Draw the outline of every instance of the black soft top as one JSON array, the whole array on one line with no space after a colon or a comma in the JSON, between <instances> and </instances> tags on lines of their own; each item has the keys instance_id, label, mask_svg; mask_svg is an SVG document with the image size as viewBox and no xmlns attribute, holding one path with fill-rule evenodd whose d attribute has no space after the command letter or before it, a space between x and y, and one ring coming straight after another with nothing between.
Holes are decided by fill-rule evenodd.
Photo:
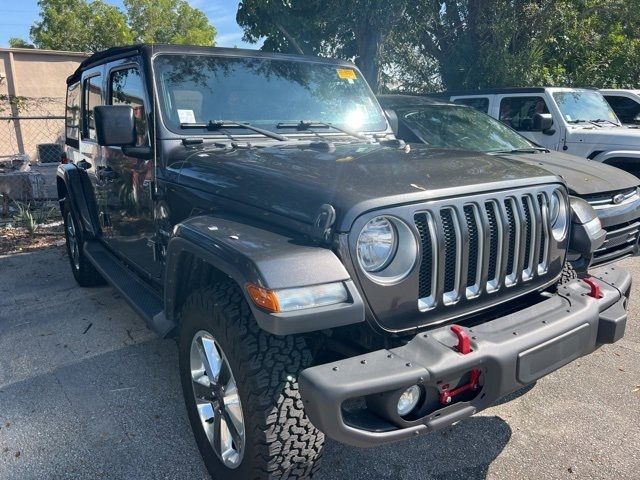
<instances>
[{"instance_id":1,"label":"black soft top","mask_svg":"<svg viewBox=\"0 0 640 480\"><path fill-rule=\"evenodd\" d=\"M135 55L141 55L146 58L159 53L190 54L206 54L224 56L270 58L276 59L324 63L354 67L352 62L345 60L302 55L267 52L259 50L231 48L161 44L138 44L134 45L114 47L95 53L83 61L72 75L67 78L67 84L75 83L79 80L83 71L89 68L111 61Z\"/></svg>"}]
</instances>

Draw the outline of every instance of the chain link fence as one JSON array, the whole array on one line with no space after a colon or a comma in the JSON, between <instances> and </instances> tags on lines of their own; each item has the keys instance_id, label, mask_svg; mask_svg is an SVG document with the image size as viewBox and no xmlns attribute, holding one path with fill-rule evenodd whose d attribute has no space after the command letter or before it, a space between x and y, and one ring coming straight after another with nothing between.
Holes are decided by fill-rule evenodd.
<instances>
[{"instance_id":1,"label":"chain link fence","mask_svg":"<svg viewBox=\"0 0 640 480\"><path fill-rule=\"evenodd\" d=\"M52 98L21 98L19 103L7 101L0 105L0 160L27 156L31 163L55 163L59 162L64 140L64 99Z\"/></svg>"}]
</instances>

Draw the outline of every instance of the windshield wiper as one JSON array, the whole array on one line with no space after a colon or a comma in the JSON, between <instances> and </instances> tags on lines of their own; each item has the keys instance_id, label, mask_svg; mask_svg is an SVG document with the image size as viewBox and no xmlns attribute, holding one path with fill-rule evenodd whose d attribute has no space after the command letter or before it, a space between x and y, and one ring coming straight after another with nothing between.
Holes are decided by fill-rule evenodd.
<instances>
[{"instance_id":1,"label":"windshield wiper","mask_svg":"<svg viewBox=\"0 0 640 480\"><path fill-rule=\"evenodd\" d=\"M207 123L181 123L180 127L184 129L205 129L215 131L230 128L244 128L261 134L267 137L281 141L289 141L291 139L283 135L257 127L245 122L239 122L231 120L219 120L215 121L211 120Z\"/></svg>"},{"instance_id":2,"label":"windshield wiper","mask_svg":"<svg viewBox=\"0 0 640 480\"><path fill-rule=\"evenodd\" d=\"M363 140L369 140L366 136L352 130L337 126L331 123L319 121L306 121L302 120L299 122L281 122L276 125L277 128L282 129L296 129L299 131L313 131L312 128L331 128L356 138Z\"/></svg>"},{"instance_id":3,"label":"windshield wiper","mask_svg":"<svg viewBox=\"0 0 640 480\"><path fill-rule=\"evenodd\" d=\"M594 123L598 123L597 124L606 122L611 124L615 126L621 126L621 125L617 123L607 119L597 119L590 122Z\"/></svg>"},{"instance_id":4,"label":"windshield wiper","mask_svg":"<svg viewBox=\"0 0 640 480\"><path fill-rule=\"evenodd\" d=\"M501 154L506 153L531 153L540 152L549 153L549 150L545 148L541 147L531 146L531 147L511 149L509 150L501 150L491 151L491 153L497 153Z\"/></svg>"}]
</instances>

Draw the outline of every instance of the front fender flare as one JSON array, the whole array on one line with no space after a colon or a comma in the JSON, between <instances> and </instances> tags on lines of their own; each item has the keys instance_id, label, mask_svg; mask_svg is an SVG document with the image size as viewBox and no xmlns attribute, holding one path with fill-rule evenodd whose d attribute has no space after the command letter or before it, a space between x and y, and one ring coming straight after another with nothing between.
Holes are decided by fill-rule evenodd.
<instances>
[{"instance_id":1,"label":"front fender flare","mask_svg":"<svg viewBox=\"0 0 640 480\"><path fill-rule=\"evenodd\" d=\"M56 181L64 184L66 191L66 196L63 197L59 190L58 195L59 202L68 199L71 203L76 215L83 226L84 232L93 237L97 237L100 231L97 211L98 211L96 202L88 175L85 171L79 168L73 163L59 165L56 172Z\"/></svg>"},{"instance_id":2,"label":"front fender flare","mask_svg":"<svg viewBox=\"0 0 640 480\"><path fill-rule=\"evenodd\" d=\"M333 251L287 235L233 220L209 215L204 215L192 218L176 226L167 248L165 275L165 313L170 320L175 320L178 281L185 253L195 256L232 278L242 290L260 327L273 334L282 335L321 330L364 321L364 303L344 266ZM245 287L248 282L270 289L280 289L301 287L342 281L350 293L348 302L330 306L275 314L260 309L248 297Z\"/></svg>"}]
</instances>

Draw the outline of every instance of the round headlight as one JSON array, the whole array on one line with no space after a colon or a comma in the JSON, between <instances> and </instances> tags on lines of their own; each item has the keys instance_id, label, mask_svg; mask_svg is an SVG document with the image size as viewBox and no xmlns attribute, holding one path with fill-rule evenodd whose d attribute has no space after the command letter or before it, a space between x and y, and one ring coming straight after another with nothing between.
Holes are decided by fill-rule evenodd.
<instances>
[{"instance_id":1,"label":"round headlight","mask_svg":"<svg viewBox=\"0 0 640 480\"><path fill-rule=\"evenodd\" d=\"M558 241L562 241L565 237L567 233L568 221L568 215L566 198L558 191L554 191L551 196L549 206L549 218L554 238Z\"/></svg>"},{"instance_id":2,"label":"round headlight","mask_svg":"<svg viewBox=\"0 0 640 480\"><path fill-rule=\"evenodd\" d=\"M357 254L360 265L367 272L376 272L385 268L392 260L396 250L397 244L397 235L394 227L390 220L384 217L380 216L372 219L364 226L359 236L357 243Z\"/></svg>"},{"instance_id":3,"label":"round headlight","mask_svg":"<svg viewBox=\"0 0 640 480\"><path fill-rule=\"evenodd\" d=\"M413 385L405 390L401 395L398 401L397 406L397 413L401 416L405 416L409 414L417 405L420 399L421 394L421 390L417 385Z\"/></svg>"}]
</instances>

